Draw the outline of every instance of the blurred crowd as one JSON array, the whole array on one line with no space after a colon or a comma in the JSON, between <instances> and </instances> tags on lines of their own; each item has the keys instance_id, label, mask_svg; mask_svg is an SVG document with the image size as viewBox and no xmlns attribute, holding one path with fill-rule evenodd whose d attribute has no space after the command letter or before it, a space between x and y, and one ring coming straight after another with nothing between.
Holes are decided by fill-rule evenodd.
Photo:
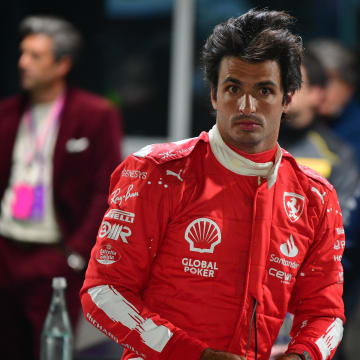
<instances>
[{"instance_id":1,"label":"blurred crowd","mask_svg":"<svg viewBox=\"0 0 360 360\"><path fill-rule=\"evenodd\" d=\"M352 336L351 331L355 325L359 302L360 266L358 259L360 254L360 215L359 211L360 201L360 175L359 171L360 161L360 107L357 88L359 78L358 59L356 52L333 39L319 38L311 41L305 45L305 53L302 68L303 87L294 96L287 117L280 130L279 141L280 145L292 154L300 164L307 166L315 170L329 181L336 189L341 207L346 238L346 245L339 241L333 247L344 248L344 254L342 258L334 258L334 261L341 261L344 269L344 301L347 320L344 333L344 339L336 355L336 359L355 359L353 350L356 346L355 342L345 341ZM286 344L291 315L285 321L278 343Z\"/></svg>"},{"instance_id":2,"label":"blurred crowd","mask_svg":"<svg viewBox=\"0 0 360 360\"><path fill-rule=\"evenodd\" d=\"M0 101L0 269L0 300L2 309L7 309L3 317L9 336L0 337L2 354L11 354L12 359L31 359L28 349L32 348L33 359L38 358L40 333L51 298L51 279L55 276L66 276L70 285L67 294L70 314L75 328L79 318L80 306L78 295L84 276L84 271L106 204L109 175L121 161L122 123L120 112L101 97L71 86L66 80L81 47L81 36L71 24L58 18L42 16L31 16L23 20L20 26L21 33L19 67L22 91L19 95ZM338 359L351 359L351 348L357 345L351 342L353 323L359 310L360 267L360 107L358 87L359 81L358 54L334 39L318 38L305 44L305 55L302 67L303 84L301 90L294 95L290 110L282 125L279 140L281 146L295 156L299 163L314 169L333 184L337 191L342 211L347 245L340 241L333 246L345 249L344 256L333 260L342 262L344 269L344 299L347 319L343 344L336 355ZM288 339L288 326L283 327L277 346L285 346ZM290 313L285 322L291 323Z\"/></svg>"}]
</instances>

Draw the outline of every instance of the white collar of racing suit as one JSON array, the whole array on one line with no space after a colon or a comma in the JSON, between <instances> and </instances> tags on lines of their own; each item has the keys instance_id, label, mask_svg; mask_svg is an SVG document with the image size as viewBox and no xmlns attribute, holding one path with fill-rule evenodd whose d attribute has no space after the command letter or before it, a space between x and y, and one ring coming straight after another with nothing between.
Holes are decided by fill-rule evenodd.
<instances>
[{"instance_id":1,"label":"white collar of racing suit","mask_svg":"<svg viewBox=\"0 0 360 360\"><path fill-rule=\"evenodd\" d=\"M282 157L282 152L280 147L278 144L275 159L275 163L271 161L264 163L260 163L254 162L244 157L237 153L225 144L216 125L209 131L209 140L211 148L216 158L224 167L233 172L241 175L250 176L259 176L267 178L269 190L276 181L278 172Z\"/></svg>"}]
</instances>

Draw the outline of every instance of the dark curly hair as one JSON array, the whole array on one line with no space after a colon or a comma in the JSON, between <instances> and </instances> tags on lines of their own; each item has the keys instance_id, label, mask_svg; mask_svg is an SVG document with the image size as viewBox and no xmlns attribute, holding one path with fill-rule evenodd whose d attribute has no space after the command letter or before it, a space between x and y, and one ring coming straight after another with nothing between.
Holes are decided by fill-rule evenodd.
<instances>
[{"instance_id":1,"label":"dark curly hair","mask_svg":"<svg viewBox=\"0 0 360 360\"><path fill-rule=\"evenodd\" d=\"M301 87L301 75L300 66L302 61L303 51L302 39L291 32L288 27L294 23L295 19L287 13L283 11L270 11L266 9L259 10L251 9L250 11L236 18L231 18L215 27L212 34L208 38L202 50L202 63L206 79L213 88L217 89L219 68L222 58L228 56L232 56L237 57L244 61L255 63L270 60L276 61L280 66L282 86L284 93L283 103L287 102L287 93L293 93Z\"/></svg>"}]
</instances>

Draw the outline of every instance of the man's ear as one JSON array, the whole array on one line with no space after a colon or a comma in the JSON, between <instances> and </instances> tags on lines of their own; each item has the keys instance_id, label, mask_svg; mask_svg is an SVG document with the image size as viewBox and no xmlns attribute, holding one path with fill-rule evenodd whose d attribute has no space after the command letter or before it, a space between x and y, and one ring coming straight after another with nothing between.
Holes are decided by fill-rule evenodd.
<instances>
[{"instance_id":1,"label":"man's ear","mask_svg":"<svg viewBox=\"0 0 360 360\"><path fill-rule=\"evenodd\" d=\"M325 98L325 90L321 87L317 85L312 85L314 86L311 86L308 96L309 96L310 104L311 104L313 108L317 109L323 102Z\"/></svg>"},{"instance_id":2,"label":"man's ear","mask_svg":"<svg viewBox=\"0 0 360 360\"><path fill-rule=\"evenodd\" d=\"M70 57L68 56L64 56L64 57L58 60L57 63L58 69L57 67L58 73L61 77L65 77L69 72L72 66L72 61Z\"/></svg>"},{"instance_id":3,"label":"man's ear","mask_svg":"<svg viewBox=\"0 0 360 360\"><path fill-rule=\"evenodd\" d=\"M293 95L293 92L289 92L286 96L284 104L284 108L283 111L285 114L288 110L289 106L291 103Z\"/></svg>"},{"instance_id":4,"label":"man's ear","mask_svg":"<svg viewBox=\"0 0 360 360\"><path fill-rule=\"evenodd\" d=\"M212 85L211 90L211 102L214 110L217 110L217 97L216 90Z\"/></svg>"}]
</instances>

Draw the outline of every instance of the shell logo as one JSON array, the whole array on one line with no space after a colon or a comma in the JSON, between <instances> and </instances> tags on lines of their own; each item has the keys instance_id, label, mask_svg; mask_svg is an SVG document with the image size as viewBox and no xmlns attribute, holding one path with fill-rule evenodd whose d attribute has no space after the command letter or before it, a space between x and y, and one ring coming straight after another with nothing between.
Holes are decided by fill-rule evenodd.
<instances>
[{"instance_id":1,"label":"shell logo","mask_svg":"<svg viewBox=\"0 0 360 360\"><path fill-rule=\"evenodd\" d=\"M190 223L187 227L185 233L185 239L190 245L190 251L198 252L203 253L213 253L215 246L221 243L221 232L219 227L214 221L207 218L198 218Z\"/></svg>"}]
</instances>

